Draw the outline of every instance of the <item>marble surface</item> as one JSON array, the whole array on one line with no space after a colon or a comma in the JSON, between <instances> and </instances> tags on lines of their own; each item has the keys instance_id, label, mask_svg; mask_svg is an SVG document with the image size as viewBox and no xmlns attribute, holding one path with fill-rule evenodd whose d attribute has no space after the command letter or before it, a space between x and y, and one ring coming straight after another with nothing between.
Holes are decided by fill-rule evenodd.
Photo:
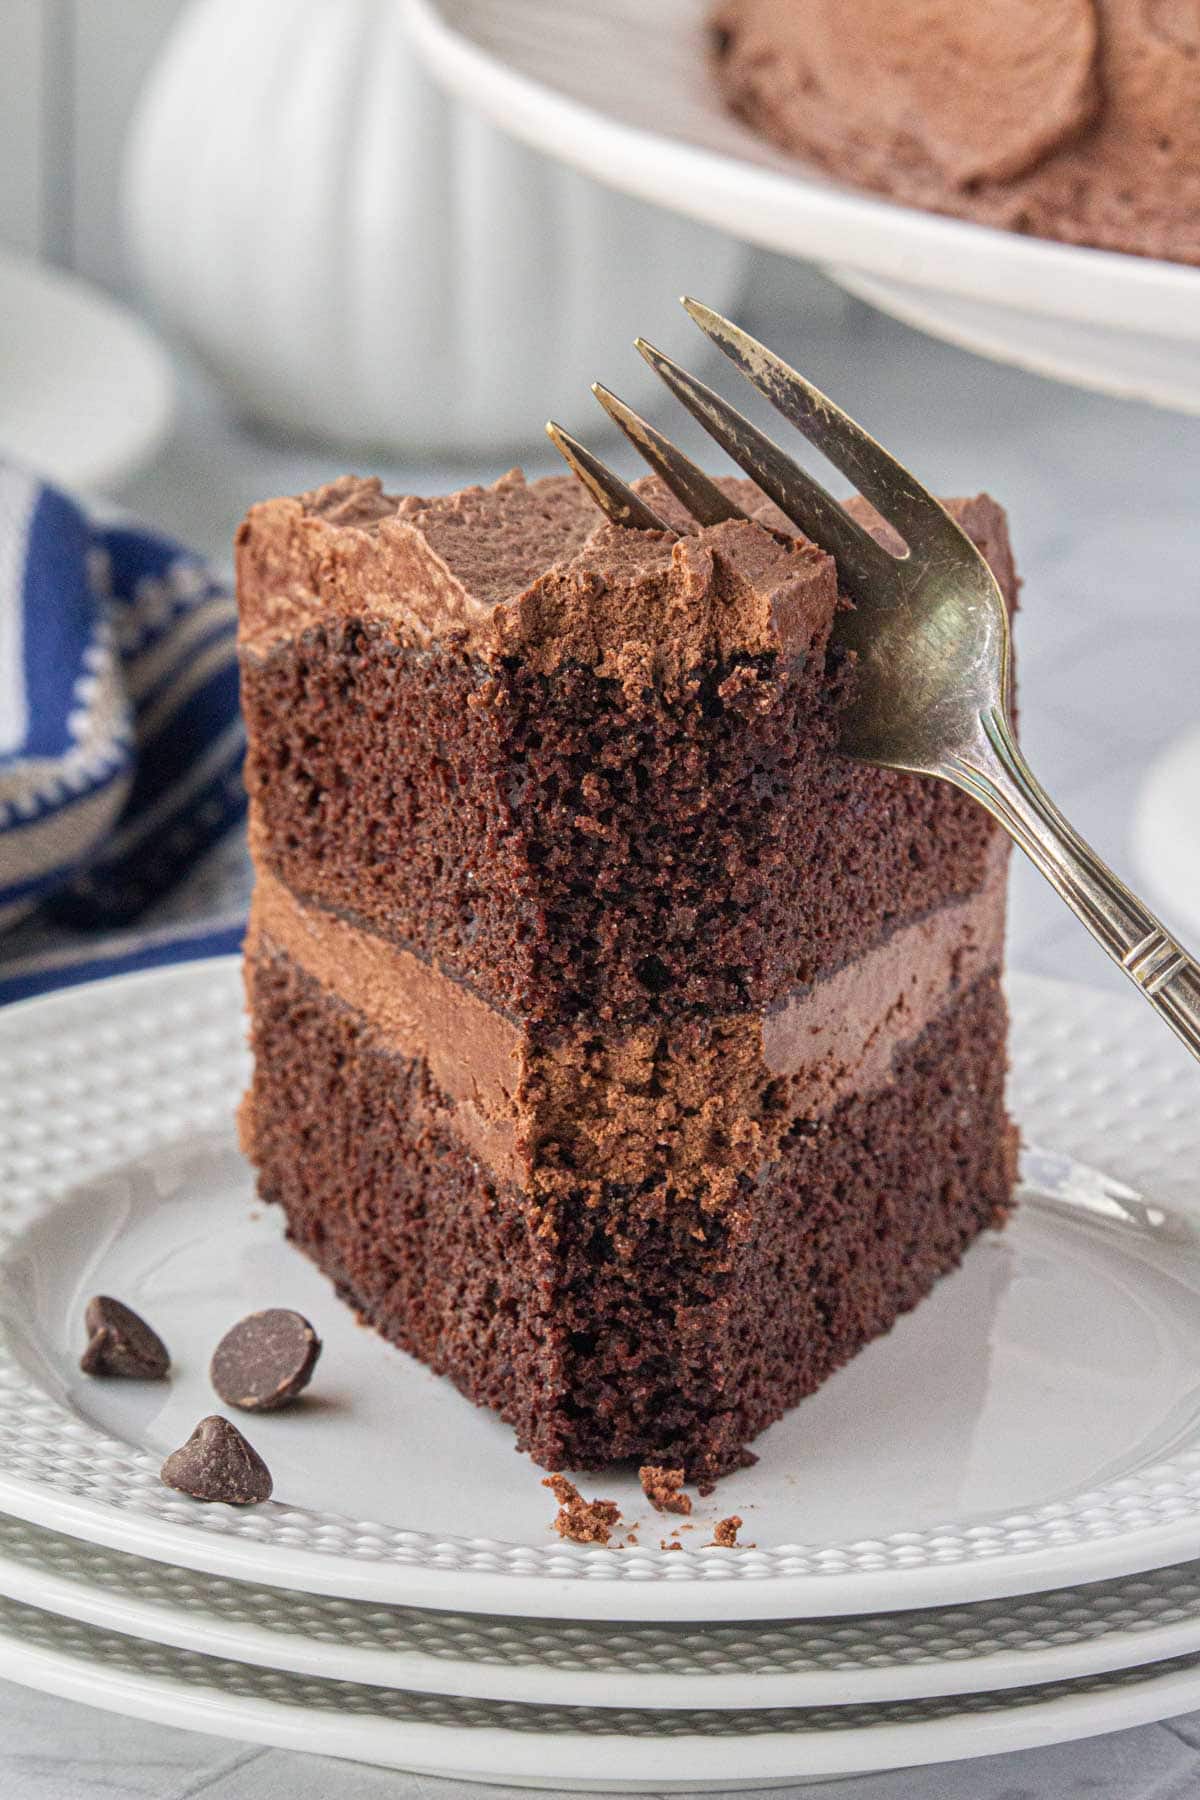
<instances>
[{"instance_id":1,"label":"marble surface","mask_svg":"<svg viewBox=\"0 0 1200 1800\"><path fill-rule=\"evenodd\" d=\"M804 273L764 261L744 318L830 391L933 486L953 493L988 489L1007 506L1026 587L1019 639L1023 741L1030 759L1066 812L1118 869L1130 875L1128 828L1142 774L1155 753L1195 720L1200 679L1200 514L1196 503L1200 421L1079 392L938 345L857 305L833 298ZM481 1800L491 1791L266 1750L118 1718L0 1683L0 1800L194 1800ZM1200 1793L1200 1714L1186 1719L1042 1751L804 1788L803 1794L850 1800L1182 1800ZM241 511L256 497L311 485L340 469L317 449L261 441L239 428L199 373L190 371L180 433L155 467L116 498L222 561ZM1014 869L1010 960L1016 967L1116 987L1122 980L1035 873L1025 865ZM501 469L438 466L381 469L391 486L431 492L498 473ZM696 340L664 303L664 317L645 326L669 351L695 360ZM571 427L596 438L588 397L564 395L558 415ZM554 468L553 453L535 442L526 464L532 474ZM620 359L597 373L620 391ZM679 440L696 449L696 434L680 427Z\"/></svg>"}]
</instances>

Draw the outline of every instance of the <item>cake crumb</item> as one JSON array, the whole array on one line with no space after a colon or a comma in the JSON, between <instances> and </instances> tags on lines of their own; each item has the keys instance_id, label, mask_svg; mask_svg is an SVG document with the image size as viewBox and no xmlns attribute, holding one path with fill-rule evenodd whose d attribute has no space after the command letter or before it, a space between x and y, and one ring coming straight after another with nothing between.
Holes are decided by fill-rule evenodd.
<instances>
[{"instance_id":1,"label":"cake crumb","mask_svg":"<svg viewBox=\"0 0 1200 1800\"><path fill-rule=\"evenodd\" d=\"M681 1551L683 1547L679 1541L665 1539L660 1541L660 1549L664 1551Z\"/></svg>"},{"instance_id":2,"label":"cake crumb","mask_svg":"<svg viewBox=\"0 0 1200 1800\"><path fill-rule=\"evenodd\" d=\"M621 1519L620 1509L613 1501L601 1499L586 1501L573 1484L562 1475L556 1474L543 1479L542 1485L550 1490L559 1503L559 1511L554 1521L554 1527L560 1536L578 1543L607 1545L614 1529Z\"/></svg>"},{"instance_id":3,"label":"cake crumb","mask_svg":"<svg viewBox=\"0 0 1200 1800\"><path fill-rule=\"evenodd\" d=\"M683 1468L669 1469L653 1465L645 1465L638 1469L639 1480L644 1493L656 1510L663 1513L689 1515L692 1510L692 1501L689 1495L683 1491L684 1472Z\"/></svg>"},{"instance_id":4,"label":"cake crumb","mask_svg":"<svg viewBox=\"0 0 1200 1800\"><path fill-rule=\"evenodd\" d=\"M714 1527L711 1547L724 1547L731 1548L736 1546L738 1533L743 1523L741 1517L735 1514L717 1522Z\"/></svg>"}]
</instances>

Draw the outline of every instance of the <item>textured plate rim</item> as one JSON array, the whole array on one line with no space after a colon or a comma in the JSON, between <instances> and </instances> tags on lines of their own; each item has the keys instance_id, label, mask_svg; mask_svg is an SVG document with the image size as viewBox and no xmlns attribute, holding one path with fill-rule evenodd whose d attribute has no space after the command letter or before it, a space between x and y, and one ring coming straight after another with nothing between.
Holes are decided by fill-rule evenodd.
<instances>
[{"instance_id":1,"label":"textured plate rim","mask_svg":"<svg viewBox=\"0 0 1200 1800\"><path fill-rule=\"evenodd\" d=\"M34 1608L24 1608L26 1632L0 1622L0 1674L23 1685L108 1710L186 1729L424 1773L495 1783L594 1791L692 1791L756 1787L987 1756L1114 1732L1187 1712L1200 1701L1200 1659L1192 1657L1149 1670L1136 1669L1028 1690L1028 1700L983 1694L967 1697L956 1711L948 1700L909 1703L933 1715L904 1721L745 1733L668 1732L630 1736L616 1730L544 1731L470 1722L470 1709L490 1703L463 1698L463 1722L400 1721L359 1706L323 1712L303 1702L229 1691L205 1679L194 1655L143 1645L159 1662L179 1660L176 1674L118 1667L104 1652L105 1634L85 1630L97 1643L90 1656L30 1639L30 1630L61 1628L68 1641L80 1627ZM282 1675L234 1664L240 1677ZM321 1688L352 1688L354 1684L320 1681ZM581 1766L603 1770L581 1781ZM986 1702L994 1696L1001 1706L989 1712Z\"/></svg>"},{"instance_id":2,"label":"textured plate rim","mask_svg":"<svg viewBox=\"0 0 1200 1800\"><path fill-rule=\"evenodd\" d=\"M520 1703L649 1708L704 1707L713 1710L749 1710L780 1706L830 1706L957 1696L1070 1680L1144 1666L1200 1652L1200 1611L1137 1629L1114 1624L1101 1635L1067 1644L1049 1635L1040 1644L916 1662L893 1652L894 1660L856 1667L753 1669L708 1668L698 1662L682 1672L632 1668L597 1658L585 1668L564 1668L548 1644L540 1662L473 1660L466 1644L458 1657L333 1639L332 1629L340 1620L330 1616L329 1635L312 1635L298 1618L290 1631L200 1610L195 1604L175 1608L138 1596L135 1567L122 1591L92 1582L87 1566L87 1545L80 1574L67 1576L0 1550L0 1595L28 1606L120 1634L200 1654L299 1675L431 1693ZM947 1611L945 1626L927 1611L912 1626L927 1646L937 1630L950 1632L998 1603L984 1602ZM1075 1616L1100 1599L1094 1587L1050 1591L1043 1599ZM906 1629L906 1614L856 1620L860 1630L894 1635ZM1014 1619L1001 1615L984 1626L1001 1640ZM646 1656L678 1627L663 1626L647 1644ZM467 1633L482 1622L475 1615L457 1615ZM554 1622L517 1620L507 1625L549 1627ZM319 1597L281 1594L285 1602L301 1599L320 1605ZM247 1605L261 1602L261 1590L249 1587ZM1110 1586L1137 1586L1138 1576ZM671 1637L668 1648L678 1655L678 1639ZM840 1624L813 1620L814 1627Z\"/></svg>"},{"instance_id":3,"label":"textured plate rim","mask_svg":"<svg viewBox=\"0 0 1200 1800\"><path fill-rule=\"evenodd\" d=\"M674 1620L762 1619L892 1611L993 1599L1124 1575L1193 1558L1200 1538L1200 1449L1062 1502L981 1525L899 1534L849 1545L708 1553L507 1545L384 1527L271 1503L250 1517L224 1506L197 1507L160 1487L155 1459L107 1437L39 1389L6 1344L0 1342L0 1413L34 1407L36 1440L72 1438L119 1470L124 1507L86 1494L74 1472L53 1487L23 1478L0 1463L0 1508L21 1518L107 1546L204 1572L325 1594L442 1609L579 1619ZM169 1032L187 1022L186 1059L192 1081L204 1074L204 1033L241 1036L240 960L232 956L115 978L21 1003L0 1013L0 1057L15 1045L22 1072L53 1063L58 1081L70 1082L73 1064L65 1049L38 1048L39 1031L52 1045L56 1027L93 1034L74 1045L75 1063L94 1075L100 1046L129 1029L139 996L153 1000L156 1062L169 1082ZM71 1133L40 1182L7 1176L3 1240L55 1205L72 1186L72 1157L83 1155ZM1043 978L1015 977L1009 990L1053 1002L1069 1035L1078 1017L1123 1007L1118 999ZM147 1129L139 1103L135 1140L109 1137L109 1168L151 1147L159 1121ZM228 1121L232 1097L224 1091L206 1107L196 1100L186 1115L193 1130ZM296 1547L304 1532L343 1537L357 1532L358 1551ZM1145 1523L1147 1483L1164 1517Z\"/></svg>"},{"instance_id":4,"label":"textured plate rim","mask_svg":"<svg viewBox=\"0 0 1200 1800\"><path fill-rule=\"evenodd\" d=\"M806 178L799 164L787 171L623 122L604 110L603 96L588 105L510 63L471 37L463 17L480 0L406 0L414 44L437 81L535 149L574 166L604 183L778 251L813 261L831 261L900 280L919 280L958 295L1118 328L1193 341L1200 336L1200 271L1179 263L1036 238L922 210ZM612 0L597 0L592 15L620 28Z\"/></svg>"}]
</instances>

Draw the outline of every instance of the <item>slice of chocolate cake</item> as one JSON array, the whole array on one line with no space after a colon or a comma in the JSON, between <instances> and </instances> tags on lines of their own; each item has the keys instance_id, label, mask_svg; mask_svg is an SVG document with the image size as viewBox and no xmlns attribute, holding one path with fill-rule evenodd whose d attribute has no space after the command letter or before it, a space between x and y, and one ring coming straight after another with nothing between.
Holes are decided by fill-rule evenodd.
<instances>
[{"instance_id":1,"label":"slice of chocolate cake","mask_svg":"<svg viewBox=\"0 0 1200 1800\"><path fill-rule=\"evenodd\" d=\"M548 1468L596 1468L627 1457L707 1478L738 1465L751 1438L913 1305L1011 1203L1015 1139L1004 1110L1006 1016L999 981L1007 846L981 810L947 785L850 764L834 748L854 669L828 645L839 596L834 566L744 481L730 487L754 518L695 531L656 482L641 484L683 537L612 527L569 477L528 484L515 472L487 490L400 501L357 479L253 508L237 541L256 889L246 960L256 1066L242 1125L264 1197L284 1206L290 1232L365 1319L514 1425L521 1444ZM1001 510L986 498L952 504L1013 601L1015 583Z\"/></svg>"}]
</instances>

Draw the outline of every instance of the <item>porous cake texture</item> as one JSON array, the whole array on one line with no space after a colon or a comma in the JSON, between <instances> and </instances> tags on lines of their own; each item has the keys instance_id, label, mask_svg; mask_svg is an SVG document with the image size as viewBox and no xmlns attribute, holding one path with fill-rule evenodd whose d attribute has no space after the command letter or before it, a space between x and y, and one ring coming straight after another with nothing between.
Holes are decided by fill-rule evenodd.
<instances>
[{"instance_id":1,"label":"porous cake texture","mask_svg":"<svg viewBox=\"0 0 1200 1800\"><path fill-rule=\"evenodd\" d=\"M595 1469L630 1457L706 1479L738 1466L751 1439L917 1301L1010 1206L1016 1143L1004 1107L1006 1018L999 982L1007 848L981 810L944 784L853 765L834 750L855 670L829 643L840 596L834 566L745 481L728 484L752 519L696 530L654 480L639 485L682 536L613 527L569 477L527 484L515 471L492 487L435 499L395 498L357 478L253 508L237 539L243 683L257 884L245 957L255 1064L242 1130L264 1197L283 1206L289 1232L366 1321L500 1414L544 1466ZM1016 586L1002 512L985 498L950 503L1013 603Z\"/></svg>"}]
</instances>

